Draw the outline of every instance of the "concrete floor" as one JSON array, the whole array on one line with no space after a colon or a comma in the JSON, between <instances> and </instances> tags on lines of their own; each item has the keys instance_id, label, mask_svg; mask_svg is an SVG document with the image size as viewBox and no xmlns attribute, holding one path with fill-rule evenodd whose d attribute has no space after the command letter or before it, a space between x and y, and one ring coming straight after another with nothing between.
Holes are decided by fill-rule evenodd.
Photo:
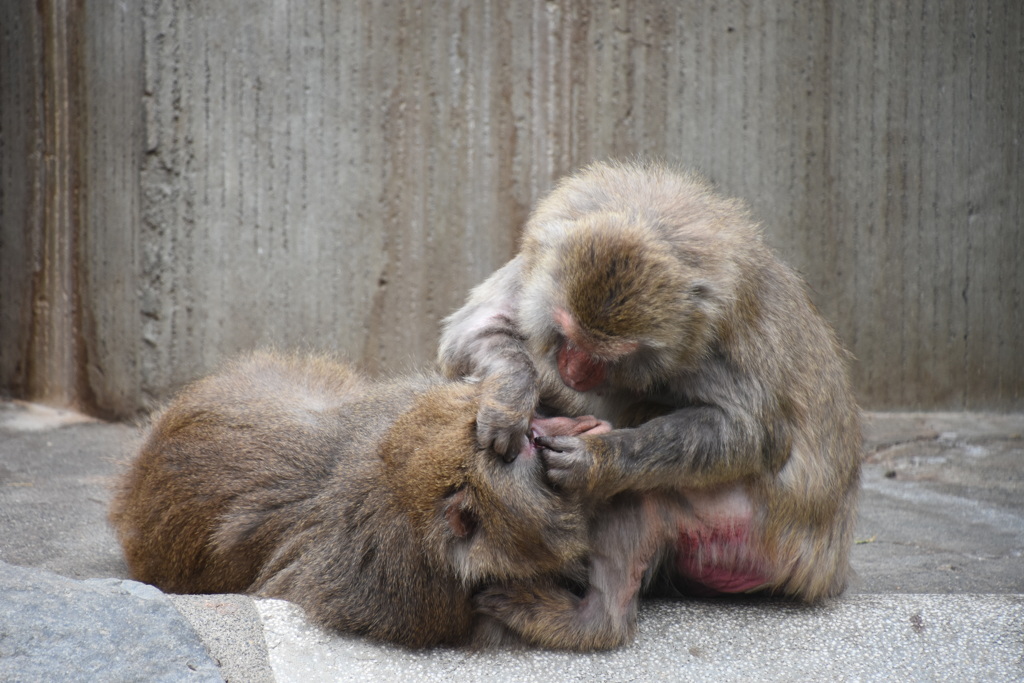
<instances>
[{"instance_id":1,"label":"concrete floor","mask_svg":"<svg viewBox=\"0 0 1024 683\"><path fill-rule=\"evenodd\" d=\"M636 644L612 653L581 655L535 651L468 652L456 650L409 651L323 631L307 623L298 609L284 602L236 596L168 596L125 580L126 568L104 517L112 477L138 444L138 431L131 426L93 422L75 414L19 403L0 403L0 560L0 591L15 608L0 611L0 680L115 679L143 675L133 664L153 660L145 648L155 648L170 680L353 680L385 675L410 680L471 680L484 676L506 680L650 679L693 680L811 679L1024 680L1024 414L872 414L867 416L863 490L853 563L858 576L845 597L823 608L802 608L775 602L696 601L650 602L643 607ZM104 672L75 668L82 657L61 657L58 640L80 653L96 635L101 603L118 608L110 623L124 624L123 609L142 611L165 631L181 628L180 644L172 646L143 635L113 644L128 656L103 659ZM40 605L58 605L59 625L42 627ZM196 651L209 653L209 661L196 661Z\"/></svg>"}]
</instances>

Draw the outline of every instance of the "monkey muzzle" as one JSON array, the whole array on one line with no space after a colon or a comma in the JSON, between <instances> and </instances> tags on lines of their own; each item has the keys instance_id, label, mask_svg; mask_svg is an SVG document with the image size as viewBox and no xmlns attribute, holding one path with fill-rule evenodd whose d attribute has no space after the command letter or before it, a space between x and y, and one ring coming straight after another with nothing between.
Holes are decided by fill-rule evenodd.
<instances>
[{"instance_id":1,"label":"monkey muzzle","mask_svg":"<svg viewBox=\"0 0 1024 683\"><path fill-rule=\"evenodd\" d=\"M586 392L594 389L603 383L607 374L607 364L603 361L596 359L585 351L566 342L559 350L557 360L559 374L564 384L575 391Z\"/></svg>"}]
</instances>

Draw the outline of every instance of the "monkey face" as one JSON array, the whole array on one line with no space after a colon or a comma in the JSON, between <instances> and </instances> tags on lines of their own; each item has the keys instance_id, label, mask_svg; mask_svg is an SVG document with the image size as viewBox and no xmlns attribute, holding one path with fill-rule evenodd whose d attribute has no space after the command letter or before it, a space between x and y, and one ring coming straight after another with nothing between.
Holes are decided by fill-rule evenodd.
<instances>
[{"instance_id":1,"label":"monkey face","mask_svg":"<svg viewBox=\"0 0 1024 683\"><path fill-rule=\"evenodd\" d=\"M597 211L576 216L572 220L532 221L524 238L524 250L533 260L524 265L524 282L518 311L521 330L535 359L540 359L566 388L583 394L604 388L648 392L666 368L678 368L687 355L700 355L705 315L692 268L642 215Z\"/></svg>"},{"instance_id":2,"label":"monkey face","mask_svg":"<svg viewBox=\"0 0 1024 683\"><path fill-rule=\"evenodd\" d=\"M438 558L469 584L529 578L545 572L562 571L585 555L588 521L578 499L555 490L547 478L544 464L531 437L525 438L517 456L509 462L492 450L478 447L474 424L479 402L477 385L456 384L439 386L417 400L415 406L398 420L382 451L387 479L418 533L424 537L426 550L440 554ZM534 436L566 435L609 431L608 423L589 418L537 418L532 422Z\"/></svg>"},{"instance_id":3,"label":"monkey face","mask_svg":"<svg viewBox=\"0 0 1024 683\"><path fill-rule=\"evenodd\" d=\"M587 520L578 499L554 488L547 476L545 465L534 439L543 436L595 434L611 431L609 423L587 416L579 418L534 418L531 424L531 436L525 439L517 457L509 463L492 451L476 448L468 463L467 484L447 499L444 510L450 528L457 531L465 528L469 533L452 547L456 566L465 579L475 581L522 579L553 571L568 573L569 567L586 553Z\"/></svg>"}]
</instances>

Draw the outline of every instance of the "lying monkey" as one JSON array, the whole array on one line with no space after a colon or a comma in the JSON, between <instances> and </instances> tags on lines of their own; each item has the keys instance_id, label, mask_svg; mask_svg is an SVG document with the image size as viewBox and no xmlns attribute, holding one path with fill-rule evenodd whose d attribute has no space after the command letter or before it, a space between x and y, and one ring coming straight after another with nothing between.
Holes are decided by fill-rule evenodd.
<instances>
[{"instance_id":1,"label":"lying monkey","mask_svg":"<svg viewBox=\"0 0 1024 683\"><path fill-rule=\"evenodd\" d=\"M479 386L425 375L373 384L348 367L321 356L283 356L261 351L189 386L156 419L140 452L121 481L110 514L133 577L171 592L242 592L294 601L318 622L341 631L364 634L408 646L468 643L490 627L474 610L473 594L487 584L532 581L549 575L578 576L587 547L587 520L576 500L553 492L531 437L510 462L476 443ZM534 419L533 437L608 432L609 424L587 417Z\"/></svg>"}]
</instances>

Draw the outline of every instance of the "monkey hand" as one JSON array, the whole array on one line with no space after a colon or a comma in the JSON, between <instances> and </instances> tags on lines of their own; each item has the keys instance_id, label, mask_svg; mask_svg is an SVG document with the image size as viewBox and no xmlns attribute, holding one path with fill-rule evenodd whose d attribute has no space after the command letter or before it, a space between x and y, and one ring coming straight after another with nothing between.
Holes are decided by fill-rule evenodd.
<instances>
[{"instance_id":1,"label":"monkey hand","mask_svg":"<svg viewBox=\"0 0 1024 683\"><path fill-rule=\"evenodd\" d=\"M474 599L478 612L493 618L528 641L541 646L569 649L580 649L578 638L574 633L580 599L566 590L546 581L541 582L491 586L476 595Z\"/></svg>"},{"instance_id":2,"label":"monkey hand","mask_svg":"<svg viewBox=\"0 0 1024 683\"><path fill-rule=\"evenodd\" d=\"M614 486L615 474L614 459L608 457L602 436L543 436L535 438L535 443L540 449L539 454L545 466L548 479L552 485L561 490L581 495L587 498L609 497L615 493Z\"/></svg>"},{"instance_id":3,"label":"monkey hand","mask_svg":"<svg viewBox=\"0 0 1024 683\"><path fill-rule=\"evenodd\" d=\"M545 613L555 613L574 609L579 599L567 591L545 581L534 583L522 583L495 585L484 589L473 597L479 612L494 618L518 632L522 632L530 622L542 618Z\"/></svg>"},{"instance_id":4,"label":"monkey hand","mask_svg":"<svg viewBox=\"0 0 1024 683\"><path fill-rule=\"evenodd\" d=\"M507 461L513 461L521 449L530 427L530 421L539 399L535 372L500 372L488 375L483 382L479 409L477 415L477 441L481 448L492 448Z\"/></svg>"},{"instance_id":5,"label":"monkey hand","mask_svg":"<svg viewBox=\"0 0 1024 683\"><path fill-rule=\"evenodd\" d=\"M604 612L591 608L599 603L591 598L582 599L566 589L548 580L538 580L533 582L489 587L475 596L475 603L479 612L496 620L528 642L544 647L580 651L604 650L616 647L628 641L632 634L631 624L624 621L620 623Z\"/></svg>"}]
</instances>

